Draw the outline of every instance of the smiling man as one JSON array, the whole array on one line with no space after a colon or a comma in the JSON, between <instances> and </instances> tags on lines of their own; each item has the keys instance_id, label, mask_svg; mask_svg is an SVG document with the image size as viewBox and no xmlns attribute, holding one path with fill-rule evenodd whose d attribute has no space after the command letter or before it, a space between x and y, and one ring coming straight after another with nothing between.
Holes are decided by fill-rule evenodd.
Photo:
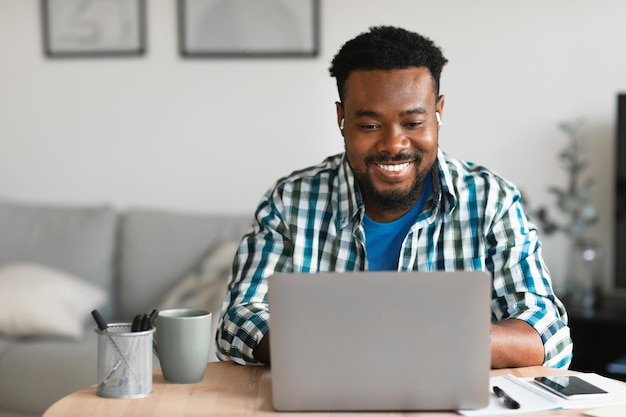
<instances>
[{"instance_id":1,"label":"smiling man","mask_svg":"<svg viewBox=\"0 0 626 417\"><path fill-rule=\"evenodd\" d=\"M333 60L329 73L336 78L340 102L336 103L337 121L346 152L328 158L320 164L293 173L279 180L267 191L256 210L254 227L243 239L233 265L232 277L217 335L219 357L248 365L269 364L270 322L267 301L267 278L275 272L311 273L332 271L379 270L411 271L460 270L485 270L492 274L492 300L491 363L493 368L538 365L567 368L571 360L572 347L565 309L553 293L549 274L543 260L537 231L524 212L519 191L514 185L484 167L449 157L439 148L438 139L445 98L439 94L440 73L447 60L432 41L416 33L395 27L384 26L373 28L344 44Z\"/></svg>"}]
</instances>

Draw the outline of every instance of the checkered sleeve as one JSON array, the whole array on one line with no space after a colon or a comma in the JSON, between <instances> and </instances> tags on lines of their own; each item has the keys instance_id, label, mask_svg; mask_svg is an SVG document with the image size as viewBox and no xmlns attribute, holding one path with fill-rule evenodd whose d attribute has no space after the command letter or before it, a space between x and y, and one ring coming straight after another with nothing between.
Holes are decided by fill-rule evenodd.
<instances>
[{"instance_id":1,"label":"checkered sleeve","mask_svg":"<svg viewBox=\"0 0 626 417\"><path fill-rule=\"evenodd\" d=\"M253 351L269 329L269 310L267 300L267 279L274 271L286 271L290 269L291 247L286 227L281 216L280 200L274 199L269 191L265 199L259 206L255 215L255 222L251 231L244 236L234 261L228 293L224 301L216 338L218 359L223 360L230 360L243 365L263 365L252 356Z\"/></svg>"},{"instance_id":2,"label":"checkered sleeve","mask_svg":"<svg viewBox=\"0 0 626 417\"><path fill-rule=\"evenodd\" d=\"M553 292L550 276L542 257L540 244L536 227L528 219L525 213L518 193L514 193L509 203L502 206L502 215L495 219L486 235L490 253L488 257L488 268L493 274L493 286L494 296L492 302L493 321L511 318L526 321L539 333L544 346L544 366L559 368L568 368L572 358L572 346L565 308Z\"/></svg>"}]
</instances>

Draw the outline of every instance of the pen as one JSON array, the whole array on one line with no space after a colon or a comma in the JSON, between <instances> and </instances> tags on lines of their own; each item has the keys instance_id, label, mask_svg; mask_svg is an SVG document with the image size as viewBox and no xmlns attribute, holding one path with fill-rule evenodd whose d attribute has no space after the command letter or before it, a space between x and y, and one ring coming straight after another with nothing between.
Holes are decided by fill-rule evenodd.
<instances>
[{"instance_id":1,"label":"pen","mask_svg":"<svg viewBox=\"0 0 626 417\"><path fill-rule=\"evenodd\" d=\"M118 352L121 356L121 359L117 362L108 375L99 385L101 388L105 386L110 379L123 361L128 367L129 365L124 354L113 338L109 334L109 339ZM108 324L102 316L97 310L93 310L91 313L93 317L96 322L99 329L104 333L108 333Z\"/></svg>"},{"instance_id":2,"label":"pen","mask_svg":"<svg viewBox=\"0 0 626 417\"><path fill-rule=\"evenodd\" d=\"M159 313L157 309L153 309L149 316L149 327L147 328L151 329L152 328L155 321L156 320Z\"/></svg>"},{"instance_id":3,"label":"pen","mask_svg":"<svg viewBox=\"0 0 626 417\"><path fill-rule=\"evenodd\" d=\"M512 409L516 409L520 408L520 404L511 397L504 391L500 388L494 385L493 390L497 397L501 398L507 407Z\"/></svg>"},{"instance_id":4,"label":"pen","mask_svg":"<svg viewBox=\"0 0 626 417\"><path fill-rule=\"evenodd\" d=\"M152 329L154 323L158 315L158 310L154 309L150 314L139 314L135 316L132 322L131 327L131 332L135 332L146 331Z\"/></svg>"}]
</instances>

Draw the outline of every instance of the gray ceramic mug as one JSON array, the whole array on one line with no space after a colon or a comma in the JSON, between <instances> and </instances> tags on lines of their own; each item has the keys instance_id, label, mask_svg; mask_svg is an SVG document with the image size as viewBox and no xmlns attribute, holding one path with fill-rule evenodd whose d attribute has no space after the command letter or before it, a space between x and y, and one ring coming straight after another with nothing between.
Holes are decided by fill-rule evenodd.
<instances>
[{"instance_id":1,"label":"gray ceramic mug","mask_svg":"<svg viewBox=\"0 0 626 417\"><path fill-rule=\"evenodd\" d=\"M211 327L212 323L211 312L197 309L171 309L160 311L156 322L154 350L159 360L163 374L165 380L176 383L196 383L203 379L209 358L212 335Z\"/></svg>"}]
</instances>

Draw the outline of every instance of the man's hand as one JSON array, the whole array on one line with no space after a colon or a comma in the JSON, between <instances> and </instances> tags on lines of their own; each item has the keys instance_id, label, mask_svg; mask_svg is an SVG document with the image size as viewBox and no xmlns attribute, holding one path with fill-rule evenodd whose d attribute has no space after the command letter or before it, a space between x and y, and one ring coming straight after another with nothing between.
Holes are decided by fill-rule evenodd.
<instances>
[{"instance_id":1,"label":"man's hand","mask_svg":"<svg viewBox=\"0 0 626 417\"><path fill-rule=\"evenodd\" d=\"M269 330L261 340L254 350L253 353L254 358L261 362L270 365L270 350L269 345L270 341L269 334Z\"/></svg>"},{"instance_id":2,"label":"man's hand","mask_svg":"<svg viewBox=\"0 0 626 417\"><path fill-rule=\"evenodd\" d=\"M529 366L542 365L544 361L544 349L542 341L539 335L535 329L527 323L521 320L513 319L508 319L491 324L491 368L498 368L521 367Z\"/></svg>"}]
</instances>

